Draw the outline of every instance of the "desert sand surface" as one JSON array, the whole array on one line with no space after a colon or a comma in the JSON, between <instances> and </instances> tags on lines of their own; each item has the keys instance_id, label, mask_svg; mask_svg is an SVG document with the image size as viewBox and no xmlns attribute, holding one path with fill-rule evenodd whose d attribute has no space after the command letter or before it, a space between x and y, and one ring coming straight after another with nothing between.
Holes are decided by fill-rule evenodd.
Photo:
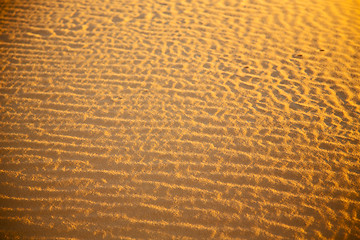
<instances>
[{"instance_id":1,"label":"desert sand surface","mask_svg":"<svg viewBox=\"0 0 360 240\"><path fill-rule=\"evenodd\" d=\"M0 172L0 239L360 239L360 1L342 0L116 0L14 0L2 0L0 4Z\"/></svg>"}]
</instances>

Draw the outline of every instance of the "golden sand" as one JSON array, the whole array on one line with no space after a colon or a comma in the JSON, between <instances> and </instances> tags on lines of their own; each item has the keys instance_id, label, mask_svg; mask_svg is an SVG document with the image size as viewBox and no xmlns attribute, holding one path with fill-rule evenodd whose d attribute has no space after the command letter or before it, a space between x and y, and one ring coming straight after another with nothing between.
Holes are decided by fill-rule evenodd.
<instances>
[{"instance_id":1,"label":"golden sand","mask_svg":"<svg viewBox=\"0 0 360 240\"><path fill-rule=\"evenodd\" d=\"M0 5L0 135L0 239L355 239L360 238L360 0L340 0L132 0L58 0L1 0Z\"/></svg>"}]
</instances>

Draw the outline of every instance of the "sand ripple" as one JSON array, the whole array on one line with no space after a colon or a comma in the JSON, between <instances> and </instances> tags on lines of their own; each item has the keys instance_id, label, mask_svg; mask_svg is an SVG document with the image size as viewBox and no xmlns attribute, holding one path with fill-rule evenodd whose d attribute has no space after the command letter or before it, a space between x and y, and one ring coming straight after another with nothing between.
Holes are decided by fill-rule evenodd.
<instances>
[{"instance_id":1,"label":"sand ripple","mask_svg":"<svg viewBox=\"0 0 360 240\"><path fill-rule=\"evenodd\" d=\"M110 1L106 0L48 1L3 0L0 4L0 227L0 239L321 239L360 239L360 28L360 4L358 0L283 0L234 0Z\"/></svg>"}]
</instances>

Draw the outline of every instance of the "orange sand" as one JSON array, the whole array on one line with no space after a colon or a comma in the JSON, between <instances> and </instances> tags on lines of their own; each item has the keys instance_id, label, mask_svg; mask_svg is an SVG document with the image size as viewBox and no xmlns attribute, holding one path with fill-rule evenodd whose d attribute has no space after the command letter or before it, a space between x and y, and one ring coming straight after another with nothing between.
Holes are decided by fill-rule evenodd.
<instances>
[{"instance_id":1,"label":"orange sand","mask_svg":"<svg viewBox=\"0 0 360 240\"><path fill-rule=\"evenodd\" d=\"M2 0L0 4L0 135L0 172L0 239L317 239L360 239L360 0L152 0L73 0Z\"/></svg>"}]
</instances>

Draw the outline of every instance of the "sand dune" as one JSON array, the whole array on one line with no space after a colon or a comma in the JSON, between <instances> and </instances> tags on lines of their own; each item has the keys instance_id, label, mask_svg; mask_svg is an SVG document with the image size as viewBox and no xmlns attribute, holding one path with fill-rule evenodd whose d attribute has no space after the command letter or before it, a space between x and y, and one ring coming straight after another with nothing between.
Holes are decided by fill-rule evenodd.
<instances>
[{"instance_id":1,"label":"sand dune","mask_svg":"<svg viewBox=\"0 0 360 240\"><path fill-rule=\"evenodd\" d=\"M0 126L0 171L0 239L360 239L360 2L356 0L242 0L133 1L115 0L42 1L4 0L0 2Z\"/></svg>"}]
</instances>

